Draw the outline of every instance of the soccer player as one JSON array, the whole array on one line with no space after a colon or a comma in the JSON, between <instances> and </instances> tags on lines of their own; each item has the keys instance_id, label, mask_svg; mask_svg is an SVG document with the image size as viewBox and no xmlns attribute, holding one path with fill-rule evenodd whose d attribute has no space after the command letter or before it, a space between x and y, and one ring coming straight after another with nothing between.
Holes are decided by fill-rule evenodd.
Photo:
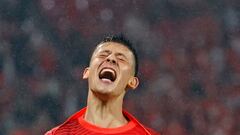
<instances>
[{"instance_id":1,"label":"soccer player","mask_svg":"<svg viewBox=\"0 0 240 135\"><path fill-rule=\"evenodd\" d=\"M129 41L122 35L112 35L104 38L103 41L98 44L93 53L88 67L84 71L83 75L83 79L88 79L88 93L87 106L72 116L62 124L54 128L46 133L45 135L114 135L160 135L151 129L146 127L140 123L137 119L127 112L123 110L123 100L126 93L129 89L134 89L138 86L139 82L137 77L138 67L138 61L136 52Z\"/></svg>"}]
</instances>

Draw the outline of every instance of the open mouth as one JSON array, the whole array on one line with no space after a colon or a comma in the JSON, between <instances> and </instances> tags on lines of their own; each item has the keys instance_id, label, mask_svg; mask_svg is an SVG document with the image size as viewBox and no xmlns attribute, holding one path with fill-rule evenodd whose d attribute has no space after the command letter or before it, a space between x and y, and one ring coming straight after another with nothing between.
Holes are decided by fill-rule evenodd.
<instances>
[{"instance_id":1,"label":"open mouth","mask_svg":"<svg viewBox=\"0 0 240 135\"><path fill-rule=\"evenodd\" d=\"M104 68L100 71L99 76L99 78L102 80L108 80L112 82L114 82L116 79L116 74L115 70L114 70L110 68Z\"/></svg>"}]
</instances>

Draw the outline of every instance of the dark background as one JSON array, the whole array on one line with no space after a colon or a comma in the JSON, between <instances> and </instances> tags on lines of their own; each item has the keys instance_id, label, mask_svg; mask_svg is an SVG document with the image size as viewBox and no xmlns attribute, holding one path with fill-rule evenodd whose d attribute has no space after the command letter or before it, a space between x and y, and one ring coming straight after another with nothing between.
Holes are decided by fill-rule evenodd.
<instances>
[{"instance_id":1,"label":"dark background","mask_svg":"<svg viewBox=\"0 0 240 135\"><path fill-rule=\"evenodd\" d=\"M134 91L129 91L125 100L124 107L146 125L164 133L164 135L240 135L240 129L240 22L240 0L0 0L0 135L41 135L48 130L61 123L72 114L86 105L87 82L81 78L83 70L87 65L92 50L104 35L110 33L124 33L131 39L139 54L140 64L140 86Z\"/></svg>"}]
</instances>

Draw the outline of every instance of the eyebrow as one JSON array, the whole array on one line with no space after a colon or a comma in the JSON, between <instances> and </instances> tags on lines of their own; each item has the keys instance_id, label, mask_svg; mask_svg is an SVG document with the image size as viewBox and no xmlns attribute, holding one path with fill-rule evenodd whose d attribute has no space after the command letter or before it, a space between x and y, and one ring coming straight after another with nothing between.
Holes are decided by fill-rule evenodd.
<instances>
[{"instance_id":1,"label":"eyebrow","mask_svg":"<svg viewBox=\"0 0 240 135\"><path fill-rule=\"evenodd\" d=\"M118 52L117 51L116 56L122 56L126 59L128 58L122 53ZM103 50L99 52L102 53L106 53L110 54L113 53L109 50Z\"/></svg>"},{"instance_id":2,"label":"eyebrow","mask_svg":"<svg viewBox=\"0 0 240 135\"><path fill-rule=\"evenodd\" d=\"M103 50L99 52L102 53L106 53L110 54L112 52L109 50Z\"/></svg>"},{"instance_id":3,"label":"eyebrow","mask_svg":"<svg viewBox=\"0 0 240 135\"><path fill-rule=\"evenodd\" d=\"M122 56L126 59L128 58L122 53L116 53L117 56Z\"/></svg>"}]
</instances>

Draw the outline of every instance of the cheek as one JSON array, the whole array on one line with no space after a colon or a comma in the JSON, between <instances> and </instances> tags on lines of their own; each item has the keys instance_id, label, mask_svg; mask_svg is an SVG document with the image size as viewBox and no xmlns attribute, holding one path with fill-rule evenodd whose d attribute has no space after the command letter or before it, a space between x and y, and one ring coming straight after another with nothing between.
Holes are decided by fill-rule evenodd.
<instances>
[{"instance_id":1,"label":"cheek","mask_svg":"<svg viewBox=\"0 0 240 135\"><path fill-rule=\"evenodd\" d=\"M89 66L89 74L90 76L94 75L97 70L99 63L98 65L99 61L97 60L95 60L91 62Z\"/></svg>"},{"instance_id":2,"label":"cheek","mask_svg":"<svg viewBox=\"0 0 240 135\"><path fill-rule=\"evenodd\" d=\"M125 85L127 82L128 84L129 79L131 78L132 74L131 68L127 67L123 67L122 70L121 77L119 79L122 81L119 81Z\"/></svg>"},{"instance_id":3,"label":"cheek","mask_svg":"<svg viewBox=\"0 0 240 135\"><path fill-rule=\"evenodd\" d=\"M133 68L128 64L129 65L124 65L122 66L122 70L123 74L130 75L132 74L133 70Z\"/></svg>"},{"instance_id":4,"label":"cheek","mask_svg":"<svg viewBox=\"0 0 240 135\"><path fill-rule=\"evenodd\" d=\"M127 67L123 67L122 70L124 74L129 74L131 70L129 70L131 69Z\"/></svg>"},{"instance_id":5,"label":"cheek","mask_svg":"<svg viewBox=\"0 0 240 135\"><path fill-rule=\"evenodd\" d=\"M94 69L94 70L98 67L101 62L101 60L97 58L95 59L92 61L91 60L90 67L90 68Z\"/></svg>"}]
</instances>

